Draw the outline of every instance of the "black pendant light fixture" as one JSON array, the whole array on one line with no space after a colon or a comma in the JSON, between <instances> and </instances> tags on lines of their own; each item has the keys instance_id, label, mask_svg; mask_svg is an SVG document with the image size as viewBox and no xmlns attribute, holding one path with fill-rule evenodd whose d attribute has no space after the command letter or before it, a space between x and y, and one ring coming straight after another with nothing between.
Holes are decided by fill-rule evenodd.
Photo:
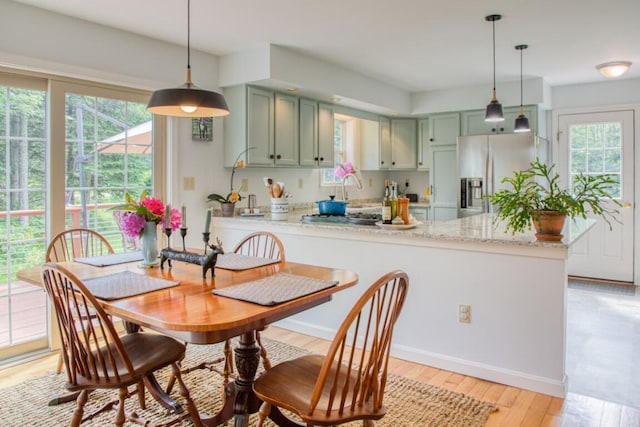
<instances>
[{"instance_id":1,"label":"black pendant light fixture","mask_svg":"<svg viewBox=\"0 0 640 427\"><path fill-rule=\"evenodd\" d=\"M188 11L187 40L187 73L186 82L181 86L174 88L158 90L152 93L152 95L147 106L147 111L159 115L183 117L209 117L224 116L229 114L229 110L223 95L219 93L202 89L193 84L191 80L190 53L190 0L187 0Z\"/></svg>"},{"instance_id":2,"label":"black pendant light fixture","mask_svg":"<svg viewBox=\"0 0 640 427\"><path fill-rule=\"evenodd\" d=\"M495 21L501 20L501 15L497 14L485 16L485 20L492 23L493 29L493 83L492 98L490 102L487 106L485 116L485 121L490 122L496 122L503 121L504 117L503 113L502 106L498 101L496 97L495 70Z\"/></svg>"},{"instance_id":3,"label":"black pendant light fixture","mask_svg":"<svg viewBox=\"0 0 640 427\"><path fill-rule=\"evenodd\" d=\"M515 46L515 49L520 51L520 90L521 94L519 114L515 121L514 132L520 133L529 132L531 131L528 118L524 115L523 100L523 50L527 49L529 45L523 44Z\"/></svg>"}]
</instances>

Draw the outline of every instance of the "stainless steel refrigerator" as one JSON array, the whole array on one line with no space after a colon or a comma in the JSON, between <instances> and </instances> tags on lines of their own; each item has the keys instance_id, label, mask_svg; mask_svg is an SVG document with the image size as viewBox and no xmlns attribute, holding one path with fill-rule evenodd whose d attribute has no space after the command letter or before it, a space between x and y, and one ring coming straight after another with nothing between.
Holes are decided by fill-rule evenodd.
<instances>
[{"instance_id":1,"label":"stainless steel refrigerator","mask_svg":"<svg viewBox=\"0 0 640 427\"><path fill-rule=\"evenodd\" d=\"M460 185L457 200L458 218L489 212L493 212L493 208L484 196L492 194L506 186L500 182L503 178L512 176L514 171L527 169L537 156L543 163L547 163L549 158L548 148L548 141L533 134L507 134L458 137L457 141L458 171L458 181Z\"/></svg>"}]
</instances>

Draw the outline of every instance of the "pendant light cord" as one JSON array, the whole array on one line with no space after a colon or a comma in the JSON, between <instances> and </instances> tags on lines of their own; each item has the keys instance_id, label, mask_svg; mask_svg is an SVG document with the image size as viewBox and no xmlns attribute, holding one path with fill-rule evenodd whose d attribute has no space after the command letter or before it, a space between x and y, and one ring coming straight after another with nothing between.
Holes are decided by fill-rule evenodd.
<instances>
[{"instance_id":1,"label":"pendant light cord","mask_svg":"<svg viewBox=\"0 0 640 427\"><path fill-rule=\"evenodd\" d=\"M520 49L521 56L520 61L520 72L521 100L520 106L522 112L523 102L523 49Z\"/></svg>"},{"instance_id":2,"label":"pendant light cord","mask_svg":"<svg viewBox=\"0 0 640 427\"><path fill-rule=\"evenodd\" d=\"M190 69L190 0L187 0L188 4L188 17L187 15L188 20L187 31L188 32L187 37L187 68Z\"/></svg>"},{"instance_id":3,"label":"pendant light cord","mask_svg":"<svg viewBox=\"0 0 640 427\"><path fill-rule=\"evenodd\" d=\"M496 79L495 74L496 76L496 65L495 44L495 20L492 21L493 35L493 90L495 94L496 85L495 83Z\"/></svg>"}]
</instances>

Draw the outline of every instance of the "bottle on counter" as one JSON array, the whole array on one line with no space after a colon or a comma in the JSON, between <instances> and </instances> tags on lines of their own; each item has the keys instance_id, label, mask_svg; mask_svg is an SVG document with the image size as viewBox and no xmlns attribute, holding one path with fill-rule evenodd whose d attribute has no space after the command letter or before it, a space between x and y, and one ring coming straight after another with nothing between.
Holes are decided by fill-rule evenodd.
<instances>
[{"instance_id":1,"label":"bottle on counter","mask_svg":"<svg viewBox=\"0 0 640 427\"><path fill-rule=\"evenodd\" d=\"M385 188L383 200L382 213L382 222L385 224L392 224L392 212L391 195L389 185L389 181L385 179Z\"/></svg>"},{"instance_id":2,"label":"bottle on counter","mask_svg":"<svg viewBox=\"0 0 640 427\"><path fill-rule=\"evenodd\" d=\"M398 215L399 214L398 207L397 187L397 183L392 181L391 184L391 194L390 198L391 208L391 220L395 219Z\"/></svg>"}]
</instances>

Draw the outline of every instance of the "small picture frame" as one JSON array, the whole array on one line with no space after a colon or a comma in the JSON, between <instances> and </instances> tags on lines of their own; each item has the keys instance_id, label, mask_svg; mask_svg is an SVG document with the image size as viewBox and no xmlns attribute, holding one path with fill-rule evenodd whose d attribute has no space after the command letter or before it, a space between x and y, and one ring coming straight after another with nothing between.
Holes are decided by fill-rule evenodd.
<instances>
[{"instance_id":1,"label":"small picture frame","mask_svg":"<svg viewBox=\"0 0 640 427\"><path fill-rule=\"evenodd\" d=\"M199 118L192 118L192 140L197 141L208 142L212 141L213 117L203 117Z\"/></svg>"}]
</instances>

